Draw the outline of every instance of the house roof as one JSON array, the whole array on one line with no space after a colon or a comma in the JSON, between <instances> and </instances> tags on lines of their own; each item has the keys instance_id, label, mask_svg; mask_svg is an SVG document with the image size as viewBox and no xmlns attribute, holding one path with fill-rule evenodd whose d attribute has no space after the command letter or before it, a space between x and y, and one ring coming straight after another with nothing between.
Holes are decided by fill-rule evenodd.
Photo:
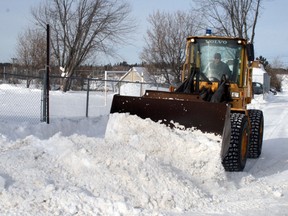
<instances>
[{"instance_id":1,"label":"house roof","mask_svg":"<svg viewBox=\"0 0 288 216\"><path fill-rule=\"evenodd\" d=\"M134 72L138 74L141 78L142 75L145 82L151 81L149 72L147 70L145 67L132 67L127 73L122 76L120 80L122 80L127 76L128 76L130 72Z\"/></svg>"}]
</instances>

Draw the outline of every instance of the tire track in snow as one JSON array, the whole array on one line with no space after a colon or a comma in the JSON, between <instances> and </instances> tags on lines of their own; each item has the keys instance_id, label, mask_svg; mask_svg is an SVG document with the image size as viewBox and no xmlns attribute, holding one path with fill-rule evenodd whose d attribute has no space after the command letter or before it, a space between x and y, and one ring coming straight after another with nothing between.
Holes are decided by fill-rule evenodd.
<instances>
[{"instance_id":1,"label":"tire track in snow","mask_svg":"<svg viewBox=\"0 0 288 216\"><path fill-rule=\"evenodd\" d=\"M274 175L280 174L288 169L288 154L287 156L288 148L288 130L286 122L288 115L288 109L286 109L288 102L287 92L285 92L280 95L275 96L265 104L262 108L264 115L264 135L262 153L259 159L253 160L248 160L247 163L246 170L254 176L258 178Z\"/></svg>"},{"instance_id":2,"label":"tire track in snow","mask_svg":"<svg viewBox=\"0 0 288 216\"><path fill-rule=\"evenodd\" d=\"M265 125L264 130L264 143L265 141L265 140L273 138L278 138L282 136L288 133L283 133L283 131L287 131L287 127L285 121L286 123L288 115L288 111L287 109L283 109L283 107L287 106L288 102L288 99L286 103L281 103L273 104L267 107L263 110L264 114L264 125L265 123L265 113L266 115L266 116L270 116L269 122L270 124L269 125Z\"/></svg>"}]
</instances>

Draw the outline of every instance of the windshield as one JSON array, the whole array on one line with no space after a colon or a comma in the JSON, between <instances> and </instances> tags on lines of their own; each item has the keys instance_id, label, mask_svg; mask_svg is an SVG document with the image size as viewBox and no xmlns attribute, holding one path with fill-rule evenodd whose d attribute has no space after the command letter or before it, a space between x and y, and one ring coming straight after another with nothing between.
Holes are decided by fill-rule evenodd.
<instances>
[{"instance_id":1,"label":"windshield","mask_svg":"<svg viewBox=\"0 0 288 216\"><path fill-rule=\"evenodd\" d=\"M240 58L242 46L238 44L236 40L216 39L197 39L196 43L191 43L190 52L191 63L196 62L200 59L199 64L197 64L198 68L200 71L200 80L212 81L220 81L224 76L232 82L239 83L240 69Z\"/></svg>"}]
</instances>

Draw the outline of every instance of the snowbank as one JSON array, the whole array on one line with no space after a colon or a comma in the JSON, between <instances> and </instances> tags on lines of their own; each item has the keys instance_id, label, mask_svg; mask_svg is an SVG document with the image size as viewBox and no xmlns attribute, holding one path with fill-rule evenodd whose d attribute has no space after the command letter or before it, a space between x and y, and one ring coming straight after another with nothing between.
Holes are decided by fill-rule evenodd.
<instances>
[{"instance_id":1,"label":"snowbank","mask_svg":"<svg viewBox=\"0 0 288 216\"><path fill-rule=\"evenodd\" d=\"M288 94L286 91L275 96L271 95L267 98L256 97L250 107L263 109L265 121L263 151L261 157L256 160L248 160L244 172L236 173L225 173L220 160L220 137L195 130L171 129L147 119L145 120L125 114L117 114L105 115L93 118L63 119L53 119L50 124L0 121L0 215L7 215L171 215L288 215L288 154L288 130L286 125ZM50 97L59 97L55 94Z\"/></svg>"}]
</instances>

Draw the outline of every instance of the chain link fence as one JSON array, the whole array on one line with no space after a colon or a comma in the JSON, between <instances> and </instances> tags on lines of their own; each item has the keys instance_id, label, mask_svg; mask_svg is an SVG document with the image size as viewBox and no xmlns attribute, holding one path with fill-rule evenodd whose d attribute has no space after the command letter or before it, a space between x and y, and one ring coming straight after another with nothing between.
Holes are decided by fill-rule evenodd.
<instances>
[{"instance_id":1,"label":"chain link fence","mask_svg":"<svg viewBox=\"0 0 288 216\"><path fill-rule=\"evenodd\" d=\"M39 122L41 115L41 98L42 78L40 77L24 76L15 74L3 73L3 77L0 81L0 116L1 120L10 121L16 121Z\"/></svg>"},{"instance_id":2,"label":"chain link fence","mask_svg":"<svg viewBox=\"0 0 288 216\"><path fill-rule=\"evenodd\" d=\"M101 115L105 115L109 113L114 93L115 94L127 95L134 96L142 96L146 89L159 89L158 85L154 83L141 83L129 82L125 81L120 82L116 80L109 80L90 78L73 77L69 79L70 86L70 90L66 92L60 90L62 85L64 81L64 77L51 76L50 81L51 89L49 94L50 114L50 118L56 118L61 117L74 118L86 116L87 117L96 117Z\"/></svg>"},{"instance_id":3,"label":"chain link fence","mask_svg":"<svg viewBox=\"0 0 288 216\"><path fill-rule=\"evenodd\" d=\"M64 93L61 89L65 78L58 76L49 76L49 82L50 86L49 93L49 117L51 122L56 118L65 118L74 119L86 117L95 117L109 114L112 100L115 93L134 96L142 96L146 89L159 89L158 85L154 83L121 82L113 80L106 80L91 78L75 77L69 78L70 90ZM44 76L27 76L14 74L4 73L0 83L0 120L15 121L39 122L46 118L43 110L43 103L45 99L43 92L45 85L42 84L45 83Z\"/></svg>"}]
</instances>

